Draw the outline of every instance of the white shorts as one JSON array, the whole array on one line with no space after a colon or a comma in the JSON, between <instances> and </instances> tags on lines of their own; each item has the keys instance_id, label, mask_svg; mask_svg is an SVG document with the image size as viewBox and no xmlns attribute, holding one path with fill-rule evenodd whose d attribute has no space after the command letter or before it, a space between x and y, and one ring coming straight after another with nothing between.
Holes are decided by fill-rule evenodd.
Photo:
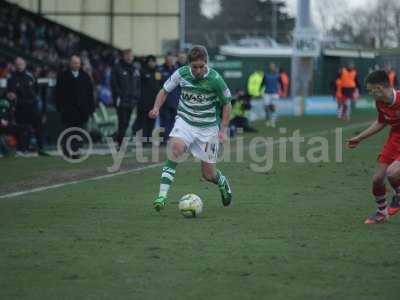
<instances>
[{"instance_id":1,"label":"white shorts","mask_svg":"<svg viewBox=\"0 0 400 300\"><path fill-rule=\"evenodd\" d=\"M184 142L194 157L208 163L215 163L217 162L219 146L218 134L219 130L218 126L206 127L205 128L195 127L189 124L179 117L177 117L173 128L169 136L172 137L178 138L184 141Z\"/></svg>"},{"instance_id":2,"label":"white shorts","mask_svg":"<svg viewBox=\"0 0 400 300\"><path fill-rule=\"evenodd\" d=\"M279 95L277 94L264 94L264 105L267 106L275 103L274 102L274 101L279 99Z\"/></svg>"}]
</instances>

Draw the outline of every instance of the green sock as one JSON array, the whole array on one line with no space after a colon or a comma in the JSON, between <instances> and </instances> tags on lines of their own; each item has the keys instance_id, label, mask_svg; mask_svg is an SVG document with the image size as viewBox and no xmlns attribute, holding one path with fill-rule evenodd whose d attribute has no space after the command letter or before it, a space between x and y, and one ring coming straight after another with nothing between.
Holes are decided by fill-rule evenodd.
<instances>
[{"instance_id":1,"label":"green sock","mask_svg":"<svg viewBox=\"0 0 400 300\"><path fill-rule=\"evenodd\" d=\"M176 171L177 163L173 161L169 160L167 160L164 167L163 167L161 176L160 185L159 197L164 197L166 198L171 185L174 180Z\"/></svg>"}]
</instances>

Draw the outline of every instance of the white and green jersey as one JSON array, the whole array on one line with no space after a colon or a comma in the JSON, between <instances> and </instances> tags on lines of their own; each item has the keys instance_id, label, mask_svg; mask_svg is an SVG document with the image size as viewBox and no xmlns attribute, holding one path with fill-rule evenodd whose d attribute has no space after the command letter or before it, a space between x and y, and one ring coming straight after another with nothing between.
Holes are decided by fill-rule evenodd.
<instances>
[{"instance_id":1,"label":"white and green jersey","mask_svg":"<svg viewBox=\"0 0 400 300\"><path fill-rule=\"evenodd\" d=\"M229 89L221 76L214 70L210 68L208 70L204 77L200 79L196 79L192 74L189 66L183 66L174 72L169 79L165 82L163 87L166 92L170 92L178 86L181 86L181 95L179 101L178 112L178 116L191 125L198 127L209 127L219 124L219 117L222 106L230 102L231 98L231 94Z\"/></svg>"}]
</instances>

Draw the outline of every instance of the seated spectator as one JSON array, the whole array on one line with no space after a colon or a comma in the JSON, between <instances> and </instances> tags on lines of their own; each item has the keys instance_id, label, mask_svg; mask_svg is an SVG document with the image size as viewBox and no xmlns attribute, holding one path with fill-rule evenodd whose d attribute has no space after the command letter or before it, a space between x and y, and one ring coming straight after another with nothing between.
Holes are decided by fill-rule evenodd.
<instances>
[{"instance_id":1,"label":"seated spectator","mask_svg":"<svg viewBox=\"0 0 400 300\"><path fill-rule=\"evenodd\" d=\"M118 55L111 47L100 45L88 52L85 48L88 44L81 40L79 35L59 25L48 23L40 18L34 18L24 13L16 4L8 8L4 8L0 9L0 45L4 44L9 47L13 47L30 55L38 59L54 65L55 69L60 63L68 62L69 58L74 54L79 54L81 57L83 68L93 78L95 85L100 84L105 70L113 65ZM0 76L5 71L1 70Z\"/></svg>"},{"instance_id":2,"label":"seated spectator","mask_svg":"<svg viewBox=\"0 0 400 300\"><path fill-rule=\"evenodd\" d=\"M14 115L15 107L13 101L5 98L0 98L0 136L10 135L15 136L16 140L16 145L17 155L24 156L28 156L29 133L30 129L27 125L16 124ZM3 155L8 153L7 145L3 145L3 150L1 154Z\"/></svg>"},{"instance_id":3,"label":"seated spectator","mask_svg":"<svg viewBox=\"0 0 400 300\"><path fill-rule=\"evenodd\" d=\"M97 98L99 101L100 102L107 106L111 106L113 102L111 90L104 84L103 85L99 85L97 91Z\"/></svg>"},{"instance_id":4,"label":"seated spectator","mask_svg":"<svg viewBox=\"0 0 400 300\"><path fill-rule=\"evenodd\" d=\"M235 135L238 128L242 128L244 132L257 132L257 130L253 128L249 125L249 121L247 115L247 111L251 110L251 101L250 103L251 98L249 95L245 94L243 90L238 90L235 95L235 96L232 100L232 108L230 124L230 135L233 136Z\"/></svg>"},{"instance_id":5,"label":"seated spectator","mask_svg":"<svg viewBox=\"0 0 400 300\"><path fill-rule=\"evenodd\" d=\"M8 62L4 61L0 62L0 79L2 78L6 78L11 72L12 68L12 64Z\"/></svg>"}]
</instances>

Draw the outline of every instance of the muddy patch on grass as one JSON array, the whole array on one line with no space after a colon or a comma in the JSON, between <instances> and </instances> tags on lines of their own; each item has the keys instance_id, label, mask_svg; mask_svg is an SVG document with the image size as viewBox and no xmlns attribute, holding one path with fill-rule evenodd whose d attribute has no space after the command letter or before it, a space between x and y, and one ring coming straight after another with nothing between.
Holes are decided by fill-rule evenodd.
<instances>
[{"instance_id":1,"label":"muddy patch on grass","mask_svg":"<svg viewBox=\"0 0 400 300\"><path fill-rule=\"evenodd\" d=\"M2 185L0 183L0 196L5 194L24 191L26 190L60 184L92 178L100 176L133 170L152 165L157 164L153 162L145 163L141 163L128 160L122 164L118 172L111 173L107 171L107 167L103 166L95 167L83 167L71 170L53 170L39 174L41 175L35 174L35 177L14 182Z\"/></svg>"}]
</instances>

